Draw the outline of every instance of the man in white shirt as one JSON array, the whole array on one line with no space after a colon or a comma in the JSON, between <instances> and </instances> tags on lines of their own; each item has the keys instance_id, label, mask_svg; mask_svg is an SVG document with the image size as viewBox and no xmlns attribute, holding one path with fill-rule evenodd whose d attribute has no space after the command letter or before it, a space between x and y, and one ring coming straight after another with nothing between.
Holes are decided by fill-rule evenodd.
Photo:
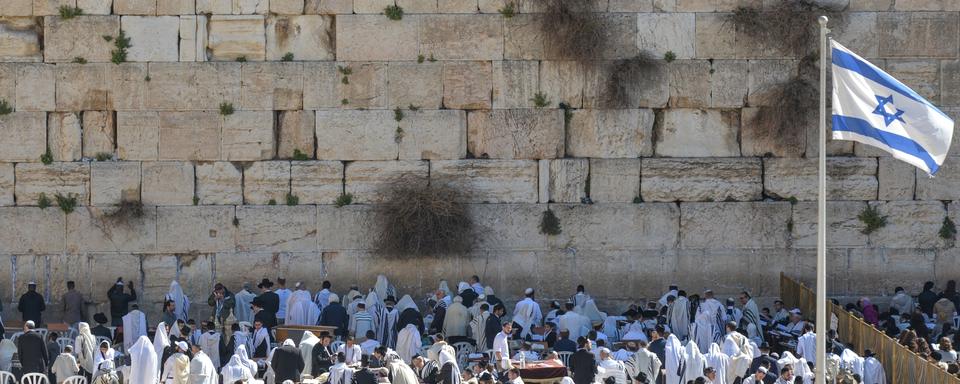
<instances>
[{"instance_id":1,"label":"man in white shirt","mask_svg":"<svg viewBox=\"0 0 960 384\"><path fill-rule=\"evenodd\" d=\"M816 353L815 349L816 343L816 336L814 332L814 326L810 323L805 323L803 327L803 335L798 338L797 345L797 355L805 359L809 362L816 362Z\"/></svg>"},{"instance_id":2,"label":"man in white shirt","mask_svg":"<svg viewBox=\"0 0 960 384\"><path fill-rule=\"evenodd\" d=\"M360 345L361 350L363 355L372 355L374 350L382 344L376 339L376 333L372 330L368 330L366 334L366 338Z\"/></svg>"},{"instance_id":3,"label":"man in white shirt","mask_svg":"<svg viewBox=\"0 0 960 384\"><path fill-rule=\"evenodd\" d=\"M285 285L286 281L285 278L278 278L277 283L279 288L273 291L279 296L279 308L276 314L278 326L284 324L286 316L286 310L288 301L292 293L292 291L286 288Z\"/></svg>"},{"instance_id":4,"label":"man in white shirt","mask_svg":"<svg viewBox=\"0 0 960 384\"><path fill-rule=\"evenodd\" d=\"M345 363L348 365L352 365L359 364L363 353L361 347L355 343L355 339L351 336L347 336L344 344L340 345L338 348L337 353L343 353L345 357Z\"/></svg>"},{"instance_id":5,"label":"man in white shirt","mask_svg":"<svg viewBox=\"0 0 960 384\"><path fill-rule=\"evenodd\" d=\"M511 322L508 321L503 323L502 328L502 332L498 333L494 339L492 349L495 354L496 366L501 370L507 370L511 368L510 359L511 355L509 349L509 340L513 330Z\"/></svg>"}]
</instances>

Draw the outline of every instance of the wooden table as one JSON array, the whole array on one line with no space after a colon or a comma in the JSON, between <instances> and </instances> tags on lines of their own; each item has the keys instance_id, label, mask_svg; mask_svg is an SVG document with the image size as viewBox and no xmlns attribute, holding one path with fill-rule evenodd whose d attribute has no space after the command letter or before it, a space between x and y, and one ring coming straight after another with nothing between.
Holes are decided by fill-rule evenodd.
<instances>
[{"instance_id":1,"label":"wooden table","mask_svg":"<svg viewBox=\"0 0 960 384\"><path fill-rule=\"evenodd\" d=\"M285 339L290 339L297 343L301 340L302 336L305 331L309 331L318 337L324 334L329 334L332 336L337 327L329 326L313 326L291 325L283 325L275 327L275 333L277 342L281 344Z\"/></svg>"},{"instance_id":2,"label":"wooden table","mask_svg":"<svg viewBox=\"0 0 960 384\"><path fill-rule=\"evenodd\" d=\"M542 383L548 383L559 382L563 377L567 376L567 368L561 362L554 360L539 361L527 362L525 368L520 368L519 362L512 362L513 366L519 368L520 376L525 382Z\"/></svg>"}]
</instances>

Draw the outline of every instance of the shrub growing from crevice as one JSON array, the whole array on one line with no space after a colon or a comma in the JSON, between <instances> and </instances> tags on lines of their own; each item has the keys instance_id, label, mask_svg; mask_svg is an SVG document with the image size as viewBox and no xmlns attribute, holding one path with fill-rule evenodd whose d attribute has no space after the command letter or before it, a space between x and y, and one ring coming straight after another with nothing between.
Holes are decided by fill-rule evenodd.
<instances>
[{"instance_id":1,"label":"shrub growing from crevice","mask_svg":"<svg viewBox=\"0 0 960 384\"><path fill-rule=\"evenodd\" d=\"M342 194L335 200L334 204L337 208L352 204L353 200L353 195L350 193L344 193L346 194Z\"/></svg>"},{"instance_id":2,"label":"shrub growing from crevice","mask_svg":"<svg viewBox=\"0 0 960 384\"><path fill-rule=\"evenodd\" d=\"M39 208L44 209L45 209L51 206L51 202L50 200L45 193L40 193L38 197L37 204Z\"/></svg>"},{"instance_id":3,"label":"shrub growing from crevice","mask_svg":"<svg viewBox=\"0 0 960 384\"><path fill-rule=\"evenodd\" d=\"M795 76L789 80L774 87L766 94L765 98L770 101L769 105L758 106L755 114L752 118L750 123L754 128L755 135L758 141L779 143L783 146L802 146L806 137L806 131L811 115L818 107L819 94L816 86L811 82L799 76Z\"/></svg>"},{"instance_id":4,"label":"shrub growing from crevice","mask_svg":"<svg viewBox=\"0 0 960 384\"><path fill-rule=\"evenodd\" d=\"M543 212L541 220L539 227L540 233L553 236L558 235L562 233L562 227L559 219L552 210L548 209Z\"/></svg>"},{"instance_id":5,"label":"shrub growing from crevice","mask_svg":"<svg viewBox=\"0 0 960 384\"><path fill-rule=\"evenodd\" d=\"M113 210L104 214L105 218L115 222L127 222L140 219L144 214L143 205L140 200L132 199L122 199L119 205Z\"/></svg>"},{"instance_id":6,"label":"shrub growing from crevice","mask_svg":"<svg viewBox=\"0 0 960 384\"><path fill-rule=\"evenodd\" d=\"M419 178L402 177L382 188L381 192L385 197L377 212L377 225L382 233L377 247L383 254L402 258L424 256L442 256L465 252L470 249L473 227L473 222L465 203L466 195L463 191L441 184L428 184L426 180Z\"/></svg>"},{"instance_id":7,"label":"shrub growing from crevice","mask_svg":"<svg viewBox=\"0 0 960 384\"><path fill-rule=\"evenodd\" d=\"M650 77L662 76L662 62L656 59L648 52L644 51L633 58L618 60L608 63L605 69L606 79L601 101L607 108L636 108L634 94Z\"/></svg>"},{"instance_id":8,"label":"shrub growing from crevice","mask_svg":"<svg viewBox=\"0 0 960 384\"><path fill-rule=\"evenodd\" d=\"M6 115L12 113L13 109L6 100L0 99L0 116Z\"/></svg>"},{"instance_id":9,"label":"shrub growing from crevice","mask_svg":"<svg viewBox=\"0 0 960 384\"><path fill-rule=\"evenodd\" d=\"M583 62L591 62L602 56L607 44L605 33L605 25L593 1L577 0L536 0L538 6L542 11L537 22L537 26L546 46L552 50L553 55L566 60L573 60Z\"/></svg>"},{"instance_id":10,"label":"shrub growing from crevice","mask_svg":"<svg viewBox=\"0 0 960 384\"><path fill-rule=\"evenodd\" d=\"M864 234L868 235L885 226L887 222L887 216L880 215L879 210L875 207L867 205L858 215L858 219L866 226L860 231Z\"/></svg>"},{"instance_id":11,"label":"shrub growing from crevice","mask_svg":"<svg viewBox=\"0 0 960 384\"><path fill-rule=\"evenodd\" d=\"M942 239L949 240L955 239L957 233L957 229L954 222L948 217L945 217L942 225L939 231L939 235Z\"/></svg>"},{"instance_id":12,"label":"shrub growing from crevice","mask_svg":"<svg viewBox=\"0 0 960 384\"><path fill-rule=\"evenodd\" d=\"M126 61L128 52L128 48L132 46L131 42L130 44L131 39L125 35L125 32L121 29L118 36L114 39L114 43L115 49L111 51L111 61L115 64L119 64Z\"/></svg>"},{"instance_id":13,"label":"shrub growing from crevice","mask_svg":"<svg viewBox=\"0 0 960 384\"><path fill-rule=\"evenodd\" d=\"M77 205L77 194L73 193L69 193L65 195L58 193L56 193L54 197L58 205L64 213L68 214L72 213Z\"/></svg>"}]
</instances>

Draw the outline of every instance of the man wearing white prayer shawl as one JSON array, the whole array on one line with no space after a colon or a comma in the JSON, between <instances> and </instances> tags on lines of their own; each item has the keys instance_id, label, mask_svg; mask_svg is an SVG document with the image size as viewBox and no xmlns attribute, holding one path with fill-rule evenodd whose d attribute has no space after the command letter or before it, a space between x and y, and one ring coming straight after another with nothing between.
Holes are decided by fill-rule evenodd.
<instances>
[{"instance_id":1,"label":"man wearing white prayer shawl","mask_svg":"<svg viewBox=\"0 0 960 384\"><path fill-rule=\"evenodd\" d=\"M743 320L748 324L752 324L756 327L757 335L760 337L758 342L762 343L764 336L763 327L761 322L760 311L754 299L750 296L748 292L742 291L739 298L743 308L742 312Z\"/></svg>"},{"instance_id":2,"label":"man wearing white prayer shawl","mask_svg":"<svg viewBox=\"0 0 960 384\"><path fill-rule=\"evenodd\" d=\"M247 366L242 363L238 355L234 354L229 361L221 370L221 375L223 378L223 383L233 383L240 381L244 383L248 383L254 380L254 375Z\"/></svg>"},{"instance_id":3,"label":"man wearing white prayer shawl","mask_svg":"<svg viewBox=\"0 0 960 384\"><path fill-rule=\"evenodd\" d=\"M520 337L524 338L532 332L532 328L538 326L542 319L542 315L540 307L534 300L535 291L531 288L527 288L524 293L525 298L516 304L513 314L513 321L521 327Z\"/></svg>"},{"instance_id":4,"label":"man wearing white prayer shawl","mask_svg":"<svg viewBox=\"0 0 960 384\"><path fill-rule=\"evenodd\" d=\"M587 301L592 299L585 291L585 287L582 285L578 285L576 291L575 295L571 297L570 301L573 302L575 307L582 307Z\"/></svg>"},{"instance_id":5,"label":"man wearing white prayer shawl","mask_svg":"<svg viewBox=\"0 0 960 384\"><path fill-rule=\"evenodd\" d=\"M79 374L79 366L75 358L72 353L72 346L66 345L60 355L58 355L50 368L50 372L56 377L56 383L60 384L68 378Z\"/></svg>"},{"instance_id":6,"label":"man wearing white prayer shawl","mask_svg":"<svg viewBox=\"0 0 960 384\"><path fill-rule=\"evenodd\" d=\"M139 338L141 336L147 336L147 328L145 316L143 312L139 311L138 306L134 305L132 310L126 315L122 317L123 327L123 342L124 350L128 350Z\"/></svg>"},{"instance_id":7,"label":"man wearing white prayer shawl","mask_svg":"<svg viewBox=\"0 0 960 384\"><path fill-rule=\"evenodd\" d=\"M215 330L215 325L211 322L204 322L206 330L200 337L199 343L201 348L210 359L214 366L215 367L220 367L220 354L221 334Z\"/></svg>"},{"instance_id":8,"label":"man wearing white prayer shawl","mask_svg":"<svg viewBox=\"0 0 960 384\"><path fill-rule=\"evenodd\" d=\"M176 351L165 361L161 377L161 382L165 384L190 384L190 376L189 372L190 366L190 358L185 354L189 348L186 342L180 341L176 343Z\"/></svg>"},{"instance_id":9,"label":"man wearing white prayer shawl","mask_svg":"<svg viewBox=\"0 0 960 384\"><path fill-rule=\"evenodd\" d=\"M234 316L237 322L248 322L252 323L253 319L253 314L251 308L251 303L256 296L251 291L250 283L244 282L242 290L234 294L235 305L234 310Z\"/></svg>"},{"instance_id":10,"label":"man wearing white prayer shawl","mask_svg":"<svg viewBox=\"0 0 960 384\"><path fill-rule=\"evenodd\" d=\"M374 287L374 290L377 294L378 298L382 299L387 297L396 295L395 288L389 284L387 277L381 274L377 276L377 280Z\"/></svg>"},{"instance_id":11,"label":"man wearing white prayer shawl","mask_svg":"<svg viewBox=\"0 0 960 384\"><path fill-rule=\"evenodd\" d=\"M188 321L189 317L190 302L178 282L175 280L171 282L169 290L165 296L165 300L172 300L175 304L174 314L178 320Z\"/></svg>"},{"instance_id":12,"label":"man wearing white prayer shawl","mask_svg":"<svg viewBox=\"0 0 960 384\"><path fill-rule=\"evenodd\" d=\"M567 311L562 315L558 317L558 328L568 330L570 334L570 340L574 340L586 334L582 328L583 321L581 320L582 316L573 310L574 306L572 302L566 304Z\"/></svg>"},{"instance_id":13,"label":"man wearing white prayer shawl","mask_svg":"<svg viewBox=\"0 0 960 384\"><path fill-rule=\"evenodd\" d=\"M666 293L664 293L658 301L658 304L662 307L664 307L668 305L667 297L672 296L677 297L678 295L678 287L675 285L671 285Z\"/></svg>"},{"instance_id":14,"label":"man wearing white prayer shawl","mask_svg":"<svg viewBox=\"0 0 960 384\"><path fill-rule=\"evenodd\" d=\"M339 345L336 352L339 353L343 353L345 357L345 364L353 366L351 365L359 364L363 353L361 347L355 343L355 338L348 336L343 344Z\"/></svg>"},{"instance_id":15,"label":"man wearing white prayer shawl","mask_svg":"<svg viewBox=\"0 0 960 384\"><path fill-rule=\"evenodd\" d=\"M162 322L157 325L153 341L153 345L158 357L162 357L164 349L170 346L170 339L168 335L166 323Z\"/></svg>"},{"instance_id":16,"label":"man wearing white prayer shawl","mask_svg":"<svg viewBox=\"0 0 960 384\"><path fill-rule=\"evenodd\" d=\"M453 300L453 302L446 310L444 319L443 330L445 337L463 336L467 336L467 328L471 319L471 316L468 309L462 304L463 298L457 295Z\"/></svg>"},{"instance_id":17,"label":"man wearing white prayer shawl","mask_svg":"<svg viewBox=\"0 0 960 384\"><path fill-rule=\"evenodd\" d=\"M489 309L489 305L483 302L480 312L474 316L470 323L471 336L476 341L476 345L480 346L484 344L484 340L486 340L486 333L485 335L487 321L490 315ZM485 349L479 347L476 349L480 350Z\"/></svg>"},{"instance_id":18,"label":"man wearing white prayer shawl","mask_svg":"<svg viewBox=\"0 0 960 384\"><path fill-rule=\"evenodd\" d=\"M606 313L599 311L594 300L590 299L591 300L587 300L581 308L580 314L587 317L590 322L590 329L594 329L595 326L603 324L606 319L607 315Z\"/></svg>"},{"instance_id":19,"label":"man wearing white prayer shawl","mask_svg":"<svg viewBox=\"0 0 960 384\"><path fill-rule=\"evenodd\" d=\"M627 376L625 367L621 362L614 359L609 349L605 348L599 348L599 358L596 378L594 382L605 383L607 378L613 378L614 384L627 384L633 382Z\"/></svg>"},{"instance_id":20,"label":"man wearing white prayer shawl","mask_svg":"<svg viewBox=\"0 0 960 384\"><path fill-rule=\"evenodd\" d=\"M886 381L884 369L880 362L874 357L874 353L869 349L863 354L867 357L863 361L863 384L886 384Z\"/></svg>"},{"instance_id":21,"label":"man wearing white prayer shawl","mask_svg":"<svg viewBox=\"0 0 960 384\"><path fill-rule=\"evenodd\" d=\"M890 307L896 309L900 315L912 314L913 309L914 305L914 301L912 297L906 293L902 287L895 287L895 295L891 298L890 303Z\"/></svg>"},{"instance_id":22,"label":"man wearing white prayer shawl","mask_svg":"<svg viewBox=\"0 0 960 384\"><path fill-rule=\"evenodd\" d=\"M443 298L442 299L447 305L452 304L452 292L447 281L448 280L440 280L438 290L443 292Z\"/></svg>"},{"instance_id":23,"label":"man wearing white prayer shawl","mask_svg":"<svg viewBox=\"0 0 960 384\"><path fill-rule=\"evenodd\" d=\"M17 351L16 345L9 339L2 339L0 342L0 370L10 372L12 369L12 360L14 355Z\"/></svg>"},{"instance_id":24,"label":"man wearing white prayer shawl","mask_svg":"<svg viewBox=\"0 0 960 384\"><path fill-rule=\"evenodd\" d=\"M713 384L733 384L732 381L728 381L728 373L730 373L730 357L722 352L720 346L715 343L711 343L708 354L705 355L707 365L705 366L714 368L716 373L716 377L713 382Z\"/></svg>"},{"instance_id":25,"label":"man wearing white prayer shawl","mask_svg":"<svg viewBox=\"0 0 960 384\"><path fill-rule=\"evenodd\" d=\"M86 375L91 375L97 371L94 363L95 355L98 351L98 347L95 338L92 334L89 324L81 321L78 325L79 333L74 342L74 351L79 365ZM4 370L9 371L9 367L7 368L0 366L0 370Z\"/></svg>"},{"instance_id":26,"label":"man wearing white prayer shawl","mask_svg":"<svg viewBox=\"0 0 960 384\"><path fill-rule=\"evenodd\" d=\"M717 311L721 308L719 302L713 300L709 303L704 299L697 308L691 339L697 342L698 345L704 345L709 346L710 343L716 342L715 335L722 330L717 328L717 319L721 316Z\"/></svg>"},{"instance_id":27,"label":"man wearing white prayer shawl","mask_svg":"<svg viewBox=\"0 0 960 384\"><path fill-rule=\"evenodd\" d=\"M699 347L692 339L686 345L686 365L685 367L686 371L685 378L695 378L703 376L703 372L706 365L706 360Z\"/></svg>"},{"instance_id":28,"label":"man wearing white prayer shawl","mask_svg":"<svg viewBox=\"0 0 960 384\"><path fill-rule=\"evenodd\" d=\"M664 364L666 377L665 384L686 384L688 380L687 373L686 351L677 337L671 334L667 337L665 348L665 360ZM700 377L699 373L696 377ZM651 379L652 383L655 379Z\"/></svg>"},{"instance_id":29,"label":"man wearing white prayer shawl","mask_svg":"<svg viewBox=\"0 0 960 384\"><path fill-rule=\"evenodd\" d=\"M813 325L810 323L805 323L803 327L803 335L798 338L796 350L798 356L813 362L816 362L816 336L814 332Z\"/></svg>"},{"instance_id":30,"label":"man wearing white prayer shawl","mask_svg":"<svg viewBox=\"0 0 960 384\"><path fill-rule=\"evenodd\" d=\"M651 384L656 381L662 364L657 355L647 349L647 344L644 340L638 343L639 348L631 357L626 364L628 372L630 378L635 378L642 372Z\"/></svg>"},{"instance_id":31,"label":"man wearing white prayer shawl","mask_svg":"<svg viewBox=\"0 0 960 384\"><path fill-rule=\"evenodd\" d=\"M367 337L361 344L360 342L360 348L363 355L372 355L374 351L377 347L381 346L380 342L374 338ZM367 336L371 336L370 335L369 331Z\"/></svg>"},{"instance_id":32,"label":"man wearing white prayer shawl","mask_svg":"<svg viewBox=\"0 0 960 384\"><path fill-rule=\"evenodd\" d=\"M304 362L304 366L303 373L312 373L312 367L313 357L312 352L315 345L320 342L320 339L310 331L304 331L298 346L302 358Z\"/></svg>"},{"instance_id":33,"label":"man wearing white prayer shawl","mask_svg":"<svg viewBox=\"0 0 960 384\"><path fill-rule=\"evenodd\" d=\"M397 306L395 297L389 296L384 300L386 315L386 325L385 334L381 337L377 338L378 341L382 341L383 345L391 345L395 346L397 335L397 322L399 318L400 311Z\"/></svg>"},{"instance_id":34,"label":"man wearing white prayer shawl","mask_svg":"<svg viewBox=\"0 0 960 384\"><path fill-rule=\"evenodd\" d=\"M667 315L668 319L668 323L673 333L681 340L685 340L689 337L690 319L690 305L685 292L679 290L678 295L668 308Z\"/></svg>"},{"instance_id":35,"label":"man wearing white prayer shawl","mask_svg":"<svg viewBox=\"0 0 960 384\"><path fill-rule=\"evenodd\" d=\"M396 351L405 364L412 361L413 356L420 354L421 344L421 336L415 325L411 324L407 324L398 334L398 339Z\"/></svg>"},{"instance_id":36,"label":"man wearing white prayer shawl","mask_svg":"<svg viewBox=\"0 0 960 384\"><path fill-rule=\"evenodd\" d=\"M337 354L337 363L330 367L328 379L328 384L352 384L352 379L353 369L346 364L345 357L341 354Z\"/></svg>"},{"instance_id":37,"label":"man wearing white prayer shawl","mask_svg":"<svg viewBox=\"0 0 960 384\"><path fill-rule=\"evenodd\" d=\"M389 380L391 384L419 384L419 380L412 368L399 358L395 357L391 354L383 357L387 362L386 366L389 372Z\"/></svg>"},{"instance_id":38,"label":"man wearing white prayer shawl","mask_svg":"<svg viewBox=\"0 0 960 384\"><path fill-rule=\"evenodd\" d=\"M190 384L218 384L218 377L216 369L208 355L204 353L198 345L192 345L193 358L190 364L190 376L191 380Z\"/></svg>"},{"instance_id":39,"label":"man wearing white prayer shawl","mask_svg":"<svg viewBox=\"0 0 960 384\"><path fill-rule=\"evenodd\" d=\"M375 289L368 294L365 303L366 309L373 319L372 324L377 339L383 339L390 333L389 324L389 320L388 313L381 298L384 297L379 295ZM365 332L354 335L358 338L365 337L367 333Z\"/></svg>"},{"instance_id":40,"label":"man wearing white prayer shawl","mask_svg":"<svg viewBox=\"0 0 960 384\"><path fill-rule=\"evenodd\" d=\"M135 344L132 345L127 351L131 361L130 378L130 383L139 383L150 384L158 382L160 373L159 358L150 339L146 336L140 336Z\"/></svg>"},{"instance_id":41,"label":"man wearing white prayer shawl","mask_svg":"<svg viewBox=\"0 0 960 384\"><path fill-rule=\"evenodd\" d=\"M725 329L727 333L723 340L723 346L722 351L729 356L734 356L742 351L748 350L747 344L748 346L749 341L745 336L736 331L736 325L732 322L726 323Z\"/></svg>"},{"instance_id":42,"label":"man wearing white prayer shawl","mask_svg":"<svg viewBox=\"0 0 960 384\"><path fill-rule=\"evenodd\" d=\"M290 296L287 302L287 306L285 322L286 325L315 325L319 318L321 312L311 297L310 292L305 289L299 281L296 285L296 290Z\"/></svg>"},{"instance_id":43,"label":"man wearing white prayer shawl","mask_svg":"<svg viewBox=\"0 0 960 384\"><path fill-rule=\"evenodd\" d=\"M841 367L849 370L853 373L859 375L862 379L864 371L864 359L851 350L849 349L844 349L840 356L841 360Z\"/></svg>"}]
</instances>

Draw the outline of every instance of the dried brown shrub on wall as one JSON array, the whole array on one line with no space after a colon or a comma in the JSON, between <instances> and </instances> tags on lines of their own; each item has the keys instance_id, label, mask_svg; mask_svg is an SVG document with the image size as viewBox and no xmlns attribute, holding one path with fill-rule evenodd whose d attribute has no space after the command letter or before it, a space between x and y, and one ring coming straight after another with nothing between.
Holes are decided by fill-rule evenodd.
<instances>
[{"instance_id":1,"label":"dried brown shrub on wall","mask_svg":"<svg viewBox=\"0 0 960 384\"><path fill-rule=\"evenodd\" d=\"M470 249L473 225L465 200L464 192L442 184L430 184L422 178L408 177L401 177L387 185L381 191L385 198L377 213L377 222L381 235L377 249L384 255L406 258L425 256L442 256L466 252Z\"/></svg>"}]
</instances>

